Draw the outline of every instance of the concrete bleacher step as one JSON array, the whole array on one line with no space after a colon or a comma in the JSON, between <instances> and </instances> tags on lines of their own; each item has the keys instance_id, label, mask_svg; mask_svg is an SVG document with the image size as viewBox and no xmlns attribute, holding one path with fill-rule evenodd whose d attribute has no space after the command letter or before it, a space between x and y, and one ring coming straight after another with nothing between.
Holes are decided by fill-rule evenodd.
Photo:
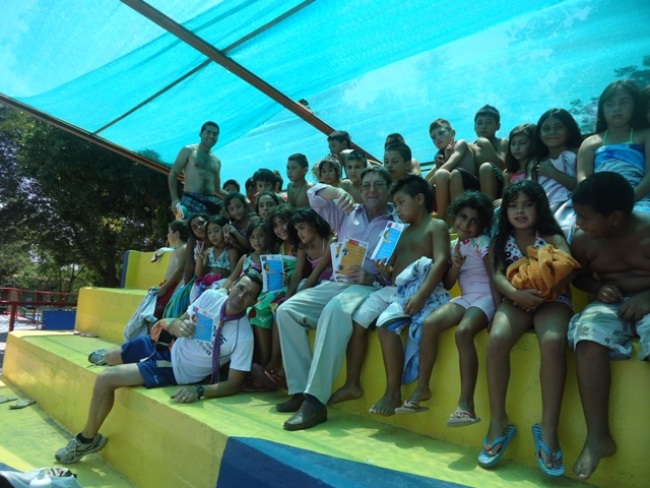
<instances>
[{"instance_id":1,"label":"concrete bleacher step","mask_svg":"<svg viewBox=\"0 0 650 488\"><path fill-rule=\"evenodd\" d=\"M115 407L101 431L110 438L107 447L99 454L138 487L257 487L330 486L334 487L407 486L440 487L463 486L578 486L577 482L566 479L550 481L534 468L505 459L499 469L487 472L476 465L477 446L465 447L436 439L370 418L350 414L338 408L330 408L330 421L307 431L287 432L280 427L288 415L275 412L274 405L285 398L284 393L244 394L187 405L173 405L169 398L175 387L158 389L130 388L117 390ZM80 431L85 418L95 377L103 368L88 366L86 357L89 351L102 347L110 347L111 343L100 339L75 336L68 332L22 331L10 334L4 376L38 402L39 406L71 432ZM528 451L532 451L532 443L522 439Z\"/></svg>"},{"instance_id":2,"label":"concrete bleacher step","mask_svg":"<svg viewBox=\"0 0 650 488\"><path fill-rule=\"evenodd\" d=\"M46 467L52 467L56 465L52 453L66 443L70 437L68 432L57 423L52 420L38 404L19 410L12 410L7 407L13 403L0 404L0 470L25 472ZM126 488L135 486L98 455L89 455L86 462L70 467L80 484L86 488L104 488L115 487ZM0 396L26 398L24 393L13 385L5 383L0 375Z\"/></svg>"}]
</instances>

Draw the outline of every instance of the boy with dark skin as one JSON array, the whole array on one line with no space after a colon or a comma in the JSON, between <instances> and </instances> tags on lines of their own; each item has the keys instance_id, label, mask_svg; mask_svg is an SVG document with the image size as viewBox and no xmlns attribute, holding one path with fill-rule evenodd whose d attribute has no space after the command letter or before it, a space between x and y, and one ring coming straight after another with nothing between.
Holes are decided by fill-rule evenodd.
<instances>
[{"instance_id":1,"label":"boy with dark skin","mask_svg":"<svg viewBox=\"0 0 650 488\"><path fill-rule=\"evenodd\" d=\"M448 121L443 119L438 119L431 123L429 131L431 139L438 150L444 154L444 163L430 170L425 179L436 186L436 205L438 217L442 219L447 219L447 210L449 202L465 190L480 190L477 161L484 161L482 153L479 147L462 140L455 140L456 133Z\"/></svg>"},{"instance_id":2,"label":"boy with dark skin","mask_svg":"<svg viewBox=\"0 0 650 488\"><path fill-rule=\"evenodd\" d=\"M386 146L384 157L384 167L389 173L394 184L408 174L411 173L411 161L412 157L410 148L405 143L394 143Z\"/></svg>"},{"instance_id":3,"label":"boy with dark skin","mask_svg":"<svg viewBox=\"0 0 650 488\"><path fill-rule=\"evenodd\" d=\"M441 220L432 218L430 214L433 202L433 196L428 185L421 185L421 192L415 192L407 187L411 185L415 187L411 182L424 179L412 175L403 179L391 189L391 197L396 207L396 212L401 221L410 225L403 231L389 263L378 264L378 268L385 277L390 277L392 284L403 270L422 257L432 258L431 267L422 285L416 293L408 298L403 308L404 312L412 316L423 308L436 287L440 284L447 270L450 257L450 237L447 225ZM378 333L381 343L387 382L384 396L371 406L369 412L381 415L393 415L396 408L402 404L401 393L401 382L404 365L404 350L400 334L378 326Z\"/></svg>"},{"instance_id":4,"label":"boy with dark skin","mask_svg":"<svg viewBox=\"0 0 650 488\"><path fill-rule=\"evenodd\" d=\"M476 113L474 127L477 137L473 145L480 149L477 161L481 191L489 196L494 200L500 196L500 191L503 185L503 177L502 172L505 168L505 157L508 146L508 139L497 137L496 133L500 128L500 116L499 112L496 108L489 105L485 105Z\"/></svg>"},{"instance_id":5,"label":"boy with dark skin","mask_svg":"<svg viewBox=\"0 0 650 488\"><path fill-rule=\"evenodd\" d=\"M307 196L307 190L315 185L306 181L305 177L309 167L306 156L297 152L288 158L286 170L287 170L287 176L290 181L287 188L288 203L295 208L309 207L309 202Z\"/></svg>"},{"instance_id":6,"label":"boy with dark skin","mask_svg":"<svg viewBox=\"0 0 650 488\"><path fill-rule=\"evenodd\" d=\"M615 455L616 445L609 429L609 414L608 409L611 378L610 359L630 358L632 354L631 340L637 335L640 339L641 352L640 359L647 361L650 354L650 215L633 212L634 190L621 175L611 172L598 172L588 177L577 186L572 196L579 229L572 243L572 254L583 266L573 284L596 298L581 313L573 317L568 332L569 343L575 349L578 383L587 429L587 436L582 450L574 466L574 473L581 480L587 480L596 469L601 458Z\"/></svg>"}]
</instances>

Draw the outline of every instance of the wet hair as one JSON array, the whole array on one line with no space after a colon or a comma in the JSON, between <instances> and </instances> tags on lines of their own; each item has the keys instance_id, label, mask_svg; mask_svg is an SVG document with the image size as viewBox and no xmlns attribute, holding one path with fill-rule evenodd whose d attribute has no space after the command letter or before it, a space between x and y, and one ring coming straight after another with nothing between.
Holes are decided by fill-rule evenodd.
<instances>
[{"instance_id":1,"label":"wet hair","mask_svg":"<svg viewBox=\"0 0 650 488\"><path fill-rule=\"evenodd\" d=\"M449 208L449 212L454 218L464 208L470 208L477 211L479 224L482 233L489 233L491 227L494 214L494 208L493 201L485 194L479 191L471 190L467 190L456 197L451 203Z\"/></svg>"},{"instance_id":2,"label":"wet hair","mask_svg":"<svg viewBox=\"0 0 650 488\"><path fill-rule=\"evenodd\" d=\"M229 193L224 200L224 211L226 214L226 218L230 218L230 213L229 215L228 207L232 201L236 200L240 200L244 207L245 213L250 213L250 206L247 201L245 196L240 193Z\"/></svg>"},{"instance_id":3,"label":"wet hair","mask_svg":"<svg viewBox=\"0 0 650 488\"><path fill-rule=\"evenodd\" d=\"M192 223L195 219L200 218L201 218L206 221L206 226L210 217L208 214L204 213L194 213L196 214L189 215L187 219L187 225L190 235L190 237L195 237L193 238L198 239L192 228Z\"/></svg>"},{"instance_id":4,"label":"wet hair","mask_svg":"<svg viewBox=\"0 0 650 488\"><path fill-rule=\"evenodd\" d=\"M233 179L229 179L224 182L222 188L224 189L229 185L234 185L236 188L238 193L239 191L240 193L240 187L239 183L235 180Z\"/></svg>"},{"instance_id":5,"label":"wet hair","mask_svg":"<svg viewBox=\"0 0 650 488\"><path fill-rule=\"evenodd\" d=\"M435 120L430 124L429 129L429 133L438 128L444 128L449 130L453 130L451 125L449 121L448 121L444 119L440 118Z\"/></svg>"},{"instance_id":6,"label":"wet hair","mask_svg":"<svg viewBox=\"0 0 650 488\"><path fill-rule=\"evenodd\" d=\"M553 108L545 112L540 118L536 125L534 145L535 147L535 159L538 161L543 161L549 157L549 151L547 146L542 142L541 135L542 126L545 121L552 117L559 119L568 131L566 146L568 150L575 150L579 148L583 139L582 135L577 123L571 114L564 109L558 108Z\"/></svg>"},{"instance_id":7,"label":"wet hair","mask_svg":"<svg viewBox=\"0 0 650 488\"><path fill-rule=\"evenodd\" d=\"M297 163L302 167L304 168L308 168L309 166L307 158L304 154L298 153L294 153L296 154L293 154L288 157L288 161L293 161Z\"/></svg>"},{"instance_id":8,"label":"wet hair","mask_svg":"<svg viewBox=\"0 0 650 488\"><path fill-rule=\"evenodd\" d=\"M212 215L208 220L207 225L212 224L213 223L223 227L229 223L228 219L225 216L221 215Z\"/></svg>"},{"instance_id":9,"label":"wet hair","mask_svg":"<svg viewBox=\"0 0 650 488\"><path fill-rule=\"evenodd\" d=\"M368 167L363 170L360 176L360 180L362 183L364 179L368 174L375 173L379 174L384 180L388 188L392 183L392 179L389 172L381 166L372 165Z\"/></svg>"},{"instance_id":10,"label":"wet hair","mask_svg":"<svg viewBox=\"0 0 650 488\"><path fill-rule=\"evenodd\" d=\"M283 186L283 181L284 181L279 171L277 170L272 170L273 174L274 172L275 177L274 190L277 185L279 185L278 191L281 191Z\"/></svg>"},{"instance_id":11,"label":"wet hair","mask_svg":"<svg viewBox=\"0 0 650 488\"><path fill-rule=\"evenodd\" d=\"M634 107L630 121L631 128L640 129L647 127L647 123L645 111L645 105L642 99L640 89L635 83L630 80L618 80L609 84L601 94L598 101L596 128L596 133L604 132L607 128L607 123L604 116L604 104L613 97L616 91L620 89L626 91L631 98Z\"/></svg>"},{"instance_id":12,"label":"wet hair","mask_svg":"<svg viewBox=\"0 0 650 488\"><path fill-rule=\"evenodd\" d=\"M500 114L498 110L494 107L490 105L485 105L478 110L474 118L474 122L481 116L485 117L489 117L493 118L498 125L500 122Z\"/></svg>"},{"instance_id":13,"label":"wet hair","mask_svg":"<svg viewBox=\"0 0 650 488\"><path fill-rule=\"evenodd\" d=\"M572 201L574 204L587 206L600 215L607 216L616 211L622 211L626 216L632 213L635 201L634 190L628 181L620 174L613 172L604 171L594 173L579 183L572 193Z\"/></svg>"},{"instance_id":14,"label":"wet hair","mask_svg":"<svg viewBox=\"0 0 650 488\"><path fill-rule=\"evenodd\" d=\"M234 185L236 189L237 187L237 191L238 193L240 189L241 191L241 187L237 181L238 180L226 180L221 188L222 188L225 190L228 185Z\"/></svg>"},{"instance_id":15,"label":"wet hair","mask_svg":"<svg viewBox=\"0 0 650 488\"><path fill-rule=\"evenodd\" d=\"M391 133L386 136L384 147L386 151L386 149L388 145L396 143L405 143L405 139L404 138L401 134L397 133Z\"/></svg>"},{"instance_id":16,"label":"wet hair","mask_svg":"<svg viewBox=\"0 0 650 488\"><path fill-rule=\"evenodd\" d=\"M529 123L517 125L509 134L508 146L505 158L506 169L513 174L519 170L519 162L512 156L511 147L512 139L517 136L522 135L528 137L531 142L531 151L529 155L529 161L533 159L535 155L535 144L536 138L535 136L536 128L535 124Z\"/></svg>"},{"instance_id":17,"label":"wet hair","mask_svg":"<svg viewBox=\"0 0 650 488\"><path fill-rule=\"evenodd\" d=\"M251 177L247 179L245 183L245 189L248 191L250 189L254 191L256 190L256 186L253 177Z\"/></svg>"},{"instance_id":18,"label":"wet hair","mask_svg":"<svg viewBox=\"0 0 650 488\"><path fill-rule=\"evenodd\" d=\"M367 166L368 162L366 157L361 151L357 150L352 150L344 155L344 166L346 166L348 162L352 160L361 161Z\"/></svg>"},{"instance_id":19,"label":"wet hair","mask_svg":"<svg viewBox=\"0 0 650 488\"><path fill-rule=\"evenodd\" d=\"M242 278L246 277L248 278L259 287L258 292L258 297L261 292L263 288L263 281L261 276L259 272L254 268L250 267L241 274L234 282L235 283L239 282Z\"/></svg>"},{"instance_id":20,"label":"wet hair","mask_svg":"<svg viewBox=\"0 0 650 488\"><path fill-rule=\"evenodd\" d=\"M179 237L183 242L187 241L190 235L190 231L188 221L180 219L172 221L169 225L169 229L172 233L179 232Z\"/></svg>"},{"instance_id":21,"label":"wet hair","mask_svg":"<svg viewBox=\"0 0 650 488\"><path fill-rule=\"evenodd\" d=\"M394 183L390 188L389 192L391 199L398 192L402 191L414 199L418 194L422 194L424 197L425 208L429 213L433 211L434 198L432 188L430 184L426 180L419 176L415 175L406 175L406 176Z\"/></svg>"},{"instance_id":22,"label":"wet hair","mask_svg":"<svg viewBox=\"0 0 650 488\"><path fill-rule=\"evenodd\" d=\"M291 219L296 210L292 206L283 203L275 209L272 212L268 219L270 232L270 241L269 250L278 251L282 245L282 241L276 235L273 229L275 219L281 220L287 223L287 227L289 228ZM291 233L289 233L289 240L291 240Z\"/></svg>"},{"instance_id":23,"label":"wet hair","mask_svg":"<svg viewBox=\"0 0 650 488\"><path fill-rule=\"evenodd\" d=\"M543 235L559 235L564 237L564 234L552 213L550 207L546 193L542 186L538 183L530 180L520 180L507 187L503 193L497 234L494 238L494 265L496 269L501 264L506 262L506 257L505 246L508 239L514 228L508 218L507 211L509 204L513 202L518 196L520 192L527 196L535 205L537 216L537 220L535 224L536 232Z\"/></svg>"},{"instance_id":24,"label":"wet hair","mask_svg":"<svg viewBox=\"0 0 650 488\"><path fill-rule=\"evenodd\" d=\"M401 156L405 163L409 164L412 159L412 154L411 150L409 146L402 142L403 143L394 143L390 144L385 148L385 152L393 151L398 152Z\"/></svg>"},{"instance_id":25,"label":"wet hair","mask_svg":"<svg viewBox=\"0 0 650 488\"><path fill-rule=\"evenodd\" d=\"M290 220L288 229L293 241L299 243L300 241L295 227L297 224L304 223L311 225L315 229L316 233L324 239L329 239L332 234L332 229L328 222L323 219L317 212L310 207L304 207L296 210L293 214Z\"/></svg>"},{"instance_id":26,"label":"wet hair","mask_svg":"<svg viewBox=\"0 0 650 488\"><path fill-rule=\"evenodd\" d=\"M346 143L346 148L351 148L351 138L348 132L346 131L337 130L333 132L327 137L327 141L334 140Z\"/></svg>"},{"instance_id":27,"label":"wet hair","mask_svg":"<svg viewBox=\"0 0 650 488\"><path fill-rule=\"evenodd\" d=\"M201 127L200 133L201 131L201 133L209 126L211 126L216 128L218 133L220 130L220 129L217 123L212 121L206 121Z\"/></svg>"},{"instance_id":28,"label":"wet hair","mask_svg":"<svg viewBox=\"0 0 650 488\"><path fill-rule=\"evenodd\" d=\"M249 229L249 233L247 239L249 243L254 231L257 229L261 229L264 233L266 238L266 248L262 251L264 252L268 251L270 248L269 244L272 236L271 237L272 231L271 233L269 223L267 220L259 219L254 219L251 224Z\"/></svg>"},{"instance_id":29,"label":"wet hair","mask_svg":"<svg viewBox=\"0 0 650 488\"><path fill-rule=\"evenodd\" d=\"M265 182L272 183L274 186L277 180L276 176L271 169L261 168L256 171L253 175L253 180L256 185L258 181L259 182Z\"/></svg>"},{"instance_id":30,"label":"wet hair","mask_svg":"<svg viewBox=\"0 0 650 488\"><path fill-rule=\"evenodd\" d=\"M276 206L279 206L282 202L280 198L278 196L274 191L266 190L261 192L257 195L257 197L255 203L255 210L258 216L259 214L259 203L262 197L264 196L268 196L272 198L272 199L276 204Z\"/></svg>"},{"instance_id":31,"label":"wet hair","mask_svg":"<svg viewBox=\"0 0 650 488\"><path fill-rule=\"evenodd\" d=\"M338 179L340 180L342 175L342 171L341 166L337 158L330 156L328 156L323 159L317 164L318 174L320 175L323 167L329 165L333 167L337 173Z\"/></svg>"}]
</instances>

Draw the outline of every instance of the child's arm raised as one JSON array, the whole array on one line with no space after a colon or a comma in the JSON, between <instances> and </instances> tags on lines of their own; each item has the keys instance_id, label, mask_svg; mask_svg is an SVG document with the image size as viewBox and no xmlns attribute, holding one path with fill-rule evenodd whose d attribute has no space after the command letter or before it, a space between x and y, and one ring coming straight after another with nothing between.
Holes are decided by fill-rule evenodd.
<instances>
[{"instance_id":1,"label":"child's arm raised","mask_svg":"<svg viewBox=\"0 0 650 488\"><path fill-rule=\"evenodd\" d=\"M433 219L429 225L430 232L429 232L432 249L432 257L433 263L420 289L408 299L403 310L408 314L412 315L420 311L436 286L441 282L447 270L450 257L450 237L447 225L444 221L437 219Z\"/></svg>"},{"instance_id":2,"label":"child's arm raised","mask_svg":"<svg viewBox=\"0 0 650 488\"><path fill-rule=\"evenodd\" d=\"M197 277L201 277L208 273L209 254L213 252L214 248L210 248L206 250L203 249L197 253L197 259L195 267L195 274Z\"/></svg>"},{"instance_id":3,"label":"child's arm raised","mask_svg":"<svg viewBox=\"0 0 650 488\"><path fill-rule=\"evenodd\" d=\"M227 251L230 264L231 274L227 277L233 276L233 273L237 266L239 261L240 255L239 251L235 248L234 247L230 247Z\"/></svg>"},{"instance_id":4,"label":"child's arm raised","mask_svg":"<svg viewBox=\"0 0 650 488\"><path fill-rule=\"evenodd\" d=\"M228 290L235 280L241 275L246 257L246 255L242 255L239 261L229 277L222 287L223 289Z\"/></svg>"},{"instance_id":5,"label":"child's arm raised","mask_svg":"<svg viewBox=\"0 0 650 488\"><path fill-rule=\"evenodd\" d=\"M451 263L443 279L443 286L449 291L455 284L458 279L458 276L463 263L465 262L465 258L460 251L460 239L458 239L451 253Z\"/></svg>"}]
</instances>

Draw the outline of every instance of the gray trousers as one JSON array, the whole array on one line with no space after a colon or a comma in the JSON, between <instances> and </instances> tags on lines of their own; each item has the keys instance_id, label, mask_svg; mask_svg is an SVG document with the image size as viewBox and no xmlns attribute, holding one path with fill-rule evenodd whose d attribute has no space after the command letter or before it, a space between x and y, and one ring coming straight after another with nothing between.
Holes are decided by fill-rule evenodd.
<instances>
[{"instance_id":1,"label":"gray trousers","mask_svg":"<svg viewBox=\"0 0 650 488\"><path fill-rule=\"evenodd\" d=\"M352 334L352 314L375 289L371 286L332 282L324 282L317 286L300 292L278 307L276 317L280 337L280 341L289 394L304 393L312 395L322 402L326 404L330 397L333 383L341 369L348 343ZM309 329L317 329L313 354L312 353L308 334Z\"/></svg>"}]
</instances>

